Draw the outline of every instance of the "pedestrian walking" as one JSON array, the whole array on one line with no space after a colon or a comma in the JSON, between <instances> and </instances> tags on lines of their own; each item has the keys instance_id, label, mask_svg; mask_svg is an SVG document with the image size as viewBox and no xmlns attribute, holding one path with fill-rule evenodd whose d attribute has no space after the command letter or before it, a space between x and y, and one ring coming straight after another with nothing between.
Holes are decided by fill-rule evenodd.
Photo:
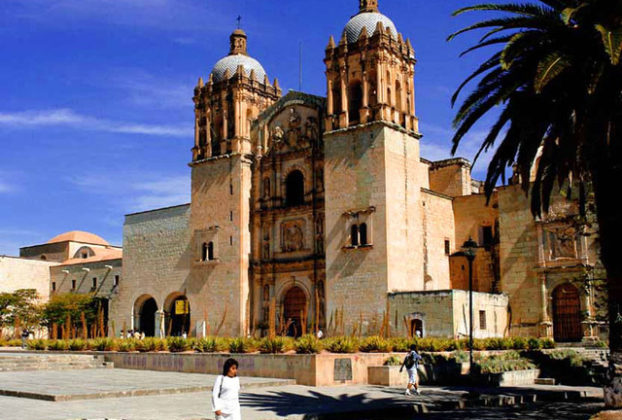
<instances>
[{"instance_id":1,"label":"pedestrian walking","mask_svg":"<svg viewBox=\"0 0 622 420\"><path fill-rule=\"evenodd\" d=\"M213 410L216 416L216 420L241 420L241 410L239 402L239 393L240 387L239 378L237 377L238 363L235 359L229 358L225 363L223 369L223 374L218 376L213 387L212 402Z\"/></svg>"},{"instance_id":2,"label":"pedestrian walking","mask_svg":"<svg viewBox=\"0 0 622 420\"><path fill-rule=\"evenodd\" d=\"M27 344L30 334L30 332L26 328L22 331L21 335L22 343L22 348L25 349L27 348Z\"/></svg>"},{"instance_id":3,"label":"pedestrian walking","mask_svg":"<svg viewBox=\"0 0 622 420\"><path fill-rule=\"evenodd\" d=\"M419 362L422 358L416 351L416 346L411 344L410 350L403 363L400 369L401 373L405 366L408 374L408 384L404 395L411 395L411 389L414 387L416 394L420 395L418 380L418 368Z\"/></svg>"}]
</instances>

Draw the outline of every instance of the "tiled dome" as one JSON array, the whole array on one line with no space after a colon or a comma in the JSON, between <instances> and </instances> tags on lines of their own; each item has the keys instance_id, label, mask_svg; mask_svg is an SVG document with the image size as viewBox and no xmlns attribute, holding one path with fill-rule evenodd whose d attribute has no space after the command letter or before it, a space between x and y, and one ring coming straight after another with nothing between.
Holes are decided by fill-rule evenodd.
<instances>
[{"instance_id":1,"label":"tiled dome","mask_svg":"<svg viewBox=\"0 0 622 420\"><path fill-rule=\"evenodd\" d=\"M391 36L396 39L398 33L394 23L386 16L380 13L374 12L367 12L363 13L360 13L354 16L347 24L344 29L344 34L346 35L348 43L355 43L358 39L361 31L365 26L368 36L370 36L375 32L378 22L382 22L383 28L389 27Z\"/></svg>"},{"instance_id":2,"label":"tiled dome","mask_svg":"<svg viewBox=\"0 0 622 420\"><path fill-rule=\"evenodd\" d=\"M250 77L251 70L255 70L255 80L263 84L266 73L262 65L255 59L246 55L240 54L233 54L225 57L218 61L215 65L212 72L215 83L224 80L225 73L228 69L231 77L235 76L238 66L242 65L247 76Z\"/></svg>"}]
</instances>

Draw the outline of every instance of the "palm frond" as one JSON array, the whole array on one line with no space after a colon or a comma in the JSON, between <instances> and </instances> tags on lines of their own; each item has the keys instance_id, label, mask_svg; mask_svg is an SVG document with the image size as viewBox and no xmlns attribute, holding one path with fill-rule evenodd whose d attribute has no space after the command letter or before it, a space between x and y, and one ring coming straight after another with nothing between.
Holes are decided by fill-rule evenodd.
<instances>
[{"instance_id":1,"label":"palm frond","mask_svg":"<svg viewBox=\"0 0 622 420\"><path fill-rule=\"evenodd\" d=\"M602 37L602 41L606 52L610 58L612 65L616 66L620 63L620 59L622 51L622 28L610 29L601 24L595 25L596 30L600 33Z\"/></svg>"},{"instance_id":2,"label":"palm frond","mask_svg":"<svg viewBox=\"0 0 622 420\"><path fill-rule=\"evenodd\" d=\"M570 67L571 63L568 57L558 52L555 52L548 55L538 64L535 78L534 87L536 93L541 93L542 91L548 84L550 82L557 77L563 72Z\"/></svg>"}]
</instances>

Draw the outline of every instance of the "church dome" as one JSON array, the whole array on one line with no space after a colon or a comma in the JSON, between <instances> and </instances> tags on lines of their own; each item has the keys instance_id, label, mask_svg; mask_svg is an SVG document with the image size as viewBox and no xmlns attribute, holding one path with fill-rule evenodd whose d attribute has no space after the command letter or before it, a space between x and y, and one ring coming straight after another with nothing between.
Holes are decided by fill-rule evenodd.
<instances>
[{"instance_id":1,"label":"church dome","mask_svg":"<svg viewBox=\"0 0 622 420\"><path fill-rule=\"evenodd\" d=\"M382 23L383 28L389 28L391 37L397 40L397 35L398 33L395 24L386 16L378 12L364 12L358 14L351 18L344 28L344 34L346 37L348 43L353 43L357 41L362 29L365 28L369 37L376 31L376 29L378 22Z\"/></svg>"},{"instance_id":2,"label":"church dome","mask_svg":"<svg viewBox=\"0 0 622 420\"><path fill-rule=\"evenodd\" d=\"M255 59L249 56L242 54L232 54L234 55L229 55L223 58L216 63L212 71L214 82L219 82L224 80L226 71L229 69L230 77L234 76L237 70L238 66L242 65L248 78L253 69L255 73L255 80L259 82L263 83L266 73L262 65Z\"/></svg>"},{"instance_id":3,"label":"church dome","mask_svg":"<svg viewBox=\"0 0 622 420\"><path fill-rule=\"evenodd\" d=\"M100 245L108 246L110 244L99 236L95 234L87 232L81 231L69 231L56 236L48 241L48 244L64 242L77 242Z\"/></svg>"}]
</instances>

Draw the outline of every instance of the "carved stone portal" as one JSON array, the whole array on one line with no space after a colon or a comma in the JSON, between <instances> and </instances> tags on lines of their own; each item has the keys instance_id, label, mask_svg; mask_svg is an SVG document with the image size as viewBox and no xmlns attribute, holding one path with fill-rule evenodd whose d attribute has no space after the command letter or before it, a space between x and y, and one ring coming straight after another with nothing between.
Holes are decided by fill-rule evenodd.
<instances>
[{"instance_id":1,"label":"carved stone portal","mask_svg":"<svg viewBox=\"0 0 622 420\"><path fill-rule=\"evenodd\" d=\"M576 241L576 232L575 228L568 226L560 226L556 227L547 227L545 231L548 248L547 251L549 260L554 260L567 258L570 259L577 258Z\"/></svg>"}]
</instances>

